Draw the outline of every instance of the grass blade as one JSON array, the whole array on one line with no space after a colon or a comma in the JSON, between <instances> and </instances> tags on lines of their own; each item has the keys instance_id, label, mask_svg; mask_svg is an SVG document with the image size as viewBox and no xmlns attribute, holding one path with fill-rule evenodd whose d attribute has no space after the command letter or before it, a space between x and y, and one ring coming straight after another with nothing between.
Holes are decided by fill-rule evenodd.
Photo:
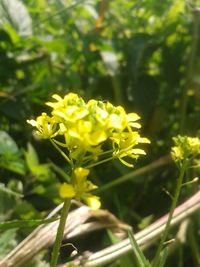
<instances>
[{"instance_id":1,"label":"grass blade","mask_svg":"<svg viewBox=\"0 0 200 267\"><path fill-rule=\"evenodd\" d=\"M139 265L139 267L150 267L150 265L143 253L139 247L136 241L133 233L131 232L133 231L128 231L128 235L131 243L134 254L135 255Z\"/></svg>"},{"instance_id":2,"label":"grass blade","mask_svg":"<svg viewBox=\"0 0 200 267\"><path fill-rule=\"evenodd\" d=\"M52 218L48 219L44 219L40 220L41 219L35 220L17 220L2 222L0 224L0 230L5 230L15 228L25 228L38 226L38 225L50 223L54 221L58 220L58 218Z\"/></svg>"}]
</instances>

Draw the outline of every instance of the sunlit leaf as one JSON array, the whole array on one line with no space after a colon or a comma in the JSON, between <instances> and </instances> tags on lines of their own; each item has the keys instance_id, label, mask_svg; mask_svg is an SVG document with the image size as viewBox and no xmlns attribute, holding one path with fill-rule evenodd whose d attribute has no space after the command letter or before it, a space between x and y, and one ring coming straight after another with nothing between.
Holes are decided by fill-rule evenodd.
<instances>
[{"instance_id":1,"label":"sunlit leaf","mask_svg":"<svg viewBox=\"0 0 200 267\"><path fill-rule=\"evenodd\" d=\"M17 31L19 35L24 36L31 35L32 33L32 21L30 16L26 8L22 2L18 0L0 0L0 25L3 25L8 23L12 25L13 28Z\"/></svg>"},{"instance_id":2,"label":"sunlit leaf","mask_svg":"<svg viewBox=\"0 0 200 267\"><path fill-rule=\"evenodd\" d=\"M25 153L25 156L26 162L31 173L37 176L47 176L47 175L49 171L49 165L47 164L39 164L39 159L35 149L34 148L30 143L28 143L27 150Z\"/></svg>"},{"instance_id":3,"label":"sunlit leaf","mask_svg":"<svg viewBox=\"0 0 200 267\"><path fill-rule=\"evenodd\" d=\"M0 155L11 154L16 154L19 150L16 143L15 142L5 131L0 130Z\"/></svg>"}]
</instances>

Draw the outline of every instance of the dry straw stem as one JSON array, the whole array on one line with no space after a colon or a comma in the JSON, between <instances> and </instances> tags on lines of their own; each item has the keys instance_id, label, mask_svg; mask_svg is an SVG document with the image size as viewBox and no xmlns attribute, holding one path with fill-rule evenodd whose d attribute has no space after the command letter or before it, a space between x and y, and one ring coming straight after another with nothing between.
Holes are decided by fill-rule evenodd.
<instances>
[{"instance_id":1,"label":"dry straw stem","mask_svg":"<svg viewBox=\"0 0 200 267\"><path fill-rule=\"evenodd\" d=\"M65 226L64 235L63 239L70 238L77 236L81 234L93 231L104 228L114 228L127 229L128 225L124 224L113 215L109 212L105 210L99 210L95 211L87 206L81 206L70 212ZM28 266L25 264L29 261L38 253L43 249L52 246L55 239L56 234L58 225L58 220L47 225L43 225L38 227L26 238L15 248L2 260L0 262L0 267L14 267ZM63 205L59 205L47 218L54 216L57 212L61 210L62 206ZM95 218L96 220L92 222L85 222L91 218Z\"/></svg>"},{"instance_id":2,"label":"dry straw stem","mask_svg":"<svg viewBox=\"0 0 200 267\"><path fill-rule=\"evenodd\" d=\"M70 238L100 229L109 227L121 229L125 229L129 228L108 211L103 210L93 211L88 206L82 206L70 212L65 228L65 238ZM23 241L0 262L0 267L8 267L13 266L17 267L22 266L27 266L27 262L31 260L39 251L52 245L55 238L58 222L56 221L47 225L39 226ZM114 260L131 251L131 245L129 239L126 239L101 251L90 255L86 260L85 255L74 260L83 267L101 266ZM135 237L139 245L144 249L151 245L155 240L159 238L165 227L168 216L167 214L145 229L137 233ZM173 226L181 222L198 210L200 207L200 190L188 200L176 208L171 224ZM48 217L54 216L62 207L60 204ZM99 219L93 222L87 222L87 220L94 217Z\"/></svg>"},{"instance_id":3,"label":"dry straw stem","mask_svg":"<svg viewBox=\"0 0 200 267\"><path fill-rule=\"evenodd\" d=\"M43 249L51 246L54 242L57 229L58 225L58 220L47 225L42 225L38 227L26 238L4 258L0 262L0 267L4 267L15 266L15 267L22 266L29 261L39 252ZM93 211L88 207L83 206L69 213L69 216L66 223L64 235L68 238L78 235L104 228L112 227L119 228L124 228L125 225L115 218L112 214L105 210ZM154 169L170 163L172 161L168 155L161 158L146 166L121 177L121 179L117 179L113 185L109 183L104 186L109 188L113 186L116 186L138 176L148 172ZM62 205L60 205L51 212L47 218L50 218L57 214L62 208ZM101 218L100 221L96 221L91 223L85 223L88 219L96 216L97 218ZM106 187L101 189L107 189Z\"/></svg>"},{"instance_id":4,"label":"dry straw stem","mask_svg":"<svg viewBox=\"0 0 200 267\"><path fill-rule=\"evenodd\" d=\"M90 256L83 262L81 262L79 257L79 263L81 266L88 267L103 266L103 265L113 261L132 250L132 247L128 238L99 252L95 253ZM136 241L141 248L144 249L148 247L157 239L158 239L164 230L168 218L168 214L165 215L152 224L143 230L135 234ZM191 215L195 212L200 209L200 189L198 192L185 202L176 208L171 222L171 227L181 222L186 218Z\"/></svg>"}]
</instances>

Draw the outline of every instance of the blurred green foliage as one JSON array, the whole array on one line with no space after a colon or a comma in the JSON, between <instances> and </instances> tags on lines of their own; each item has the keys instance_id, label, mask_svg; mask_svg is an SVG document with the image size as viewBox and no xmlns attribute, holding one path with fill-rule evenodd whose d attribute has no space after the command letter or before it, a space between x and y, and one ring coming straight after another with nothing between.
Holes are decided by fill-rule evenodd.
<instances>
[{"instance_id":1,"label":"blurred green foliage","mask_svg":"<svg viewBox=\"0 0 200 267\"><path fill-rule=\"evenodd\" d=\"M57 193L58 185L69 168L48 143L37 139L25 120L41 113L44 109L44 104L53 93L65 94L71 91L79 94L87 100L93 98L110 101L114 104L121 105L129 112L136 112L140 114L143 126L142 131L152 142L148 149L148 155L136 164L137 168L151 162L168 153L171 145L171 138L180 133L198 135L200 127L200 41L200 19L199 10L193 5L199 1L167 0L142 0L138 1L118 0L113 1L105 0L23 0L0 0L0 176L1 180L0 195L0 221L15 219L40 219L60 201ZM101 193L103 207L110 209L120 218L139 229L167 211L171 201L161 188L173 191L174 181L177 174L173 166L167 166L137 177L120 186ZM131 171L115 161L93 170L93 175L100 186ZM198 262L189 248L191 244L185 244L170 256L168 266L194 266ZM3 233L0 238L0 253L2 258L27 232L27 228L21 232L12 229ZM192 185L183 189L182 199L194 193L198 185ZM195 216L195 235L200 224L200 216ZM101 249L101 244L106 242L105 236L95 246ZM115 266L123 266L123 260L118 262ZM80 246L87 250L87 242ZM185 251L187 251L185 258L181 258ZM188 176L196 174L191 171ZM146 253L151 256L151 250Z\"/></svg>"}]
</instances>

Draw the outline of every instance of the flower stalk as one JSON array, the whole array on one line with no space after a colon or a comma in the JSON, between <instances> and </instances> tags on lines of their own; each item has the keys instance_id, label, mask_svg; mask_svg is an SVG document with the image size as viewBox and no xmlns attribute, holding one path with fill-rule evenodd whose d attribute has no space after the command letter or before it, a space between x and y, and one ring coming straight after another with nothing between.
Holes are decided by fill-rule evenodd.
<instances>
[{"instance_id":1,"label":"flower stalk","mask_svg":"<svg viewBox=\"0 0 200 267\"><path fill-rule=\"evenodd\" d=\"M180 174L177 180L177 184L172 202L172 203L169 214L168 219L166 223L165 229L163 235L162 235L160 243L157 249L156 254L153 261L152 266L152 267L156 267L159 266L160 256L162 250L168 234L169 232L171 223L175 209L177 205L178 199L180 194L184 176L187 169L187 160L185 160L180 171Z\"/></svg>"},{"instance_id":2,"label":"flower stalk","mask_svg":"<svg viewBox=\"0 0 200 267\"><path fill-rule=\"evenodd\" d=\"M69 211L70 206L71 202L71 199L67 198L64 201L63 207L61 213L61 215L58 228L57 231L55 242L53 248L51 260L50 265L50 267L56 267L57 265L58 258L61 245L64 231L65 225Z\"/></svg>"}]
</instances>

